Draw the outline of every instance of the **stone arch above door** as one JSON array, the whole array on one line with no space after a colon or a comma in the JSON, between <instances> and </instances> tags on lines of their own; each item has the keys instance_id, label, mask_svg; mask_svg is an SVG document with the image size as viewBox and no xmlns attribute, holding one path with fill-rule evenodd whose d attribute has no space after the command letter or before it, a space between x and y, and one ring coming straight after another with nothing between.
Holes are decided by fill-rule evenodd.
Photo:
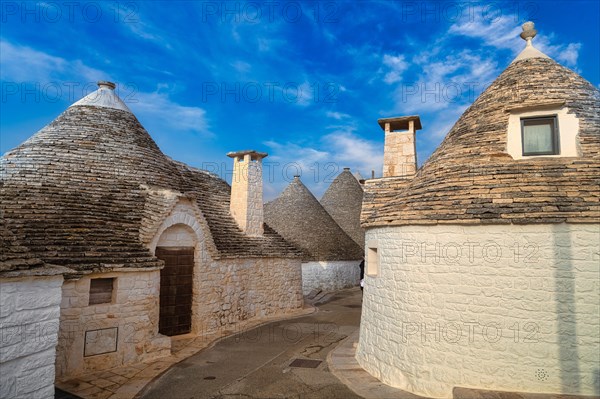
<instances>
[{"instance_id":1,"label":"stone arch above door","mask_svg":"<svg viewBox=\"0 0 600 399\"><path fill-rule=\"evenodd\" d=\"M192 202L186 199L181 199L173 208L170 214L165 218L156 231L151 241L147 244L149 248L154 254L159 243L163 238L164 233L173 228L181 230L180 234L185 231L195 238L194 247L199 250L213 256L217 253L207 223L198 207Z\"/></svg>"},{"instance_id":2,"label":"stone arch above door","mask_svg":"<svg viewBox=\"0 0 600 399\"><path fill-rule=\"evenodd\" d=\"M156 247L191 247L195 248L198 242L198 235L191 226L181 223L176 223L165 229L158 239Z\"/></svg>"}]
</instances>

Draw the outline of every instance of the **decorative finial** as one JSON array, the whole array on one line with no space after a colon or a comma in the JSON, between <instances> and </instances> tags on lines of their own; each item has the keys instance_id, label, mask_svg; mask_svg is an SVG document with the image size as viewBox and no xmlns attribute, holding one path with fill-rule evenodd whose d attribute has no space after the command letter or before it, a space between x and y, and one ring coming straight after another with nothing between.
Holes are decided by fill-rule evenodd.
<instances>
[{"instance_id":1,"label":"decorative finial","mask_svg":"<svg viewBox=\"0 0 600 399\"><path fill-rule=\"evenodd\" d=\"M112 82L108 81L98 81L97 84L99 87L100 88L107 88L111 90L113 90L116 88L116 84Z\"/></svg>"},{"instance_id":2,"label":"decorative finial","mask_svg":"<svg viewBox=\"0 0 600 399\"><path fill-rule=\"evenodd\" d=\"M534 23L530 21L526 22L522 25L522 30L523 30L520 36L523 40L526 40L528 45L531 45L531 40L537 35L537 31L534 28Z\"/></svg>"}]
</instances>

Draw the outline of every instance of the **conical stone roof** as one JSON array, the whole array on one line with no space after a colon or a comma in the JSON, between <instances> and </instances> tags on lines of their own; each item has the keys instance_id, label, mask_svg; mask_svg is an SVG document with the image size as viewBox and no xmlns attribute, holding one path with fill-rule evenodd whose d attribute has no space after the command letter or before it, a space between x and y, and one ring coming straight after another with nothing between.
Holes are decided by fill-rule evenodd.
<instances>
[{"instance_id":1,"label":"conical stone roof","mask_svg":"<svg viewBox=\"0 0 600 399\"><path fill-rule=\"evenodd\" d=\"M19 243L34 256L46 262L81 270L109 267L146 267L161 266L161 262L151 254L140 239L143 220L162 220L174 204L156 200L148 190L148 186L176 191L195 202L207 221L216 249L212 257L279 257L298 256L297 250L268 228L264 237L248 238L239 229L235 221L229 214L230 186L218 177L173 161L164 155L134 115L122 106L122 101L112 93L96 93L95 98L103 98L101 104L82 100L70 107L52 122L18 147L6 153L0 160L0 211L5 219L5 226ZM108 89L101 86L100 92Z\"/></svg>"},{"instance_id":2,"label":"conical stone roof","mask_svg":"<svg viewBox=\"0 0 600 399\"><path fill-rule=\"evenodd\" d=\"M0 218L0 248L3 248L0 252L0 272L4 272L16 270L20 270L40 267L44 266L44 262L39 259L34 257L28 250L17 241L14 235L6 226L6 218Z\"/></svg>"},{"instance_id":3,"label":"conical stone roof","mask_svg":"<svg viewBox=\"0 0 600 399\"><path fill-rule=\"evenodd\" d=\"M334 220L360 247L364 249L365 233L360 224L360 216L363 197L363 190L361 185L347 167L334 180L324 194L320 201L321 204Z\"/></svg>"},{"instance_id":4,"label":"conical stone roof","mask_svg":"<svg viewBox=\"0 0 600 399\"><path fill-rule=\"evenodd\" d=\"M471 224L494 223L524 223L599 222L600 216L600 91L576 73L560 65L540 52L529 48L524 51L479 97L462 115L436 150L411 181L403 183L404 188L393 192L366 193L363 215L363 226L451 223ZM537 157L515 160L507 153L507 127L511 110L560 104L579 119L578 157ZM377 198L383 196L392 197L384 206L370 207L371 203L378 204Z\"/></svg>"},{"instance_id":5,"label":"conical stone roof","mask_svg":"<svg viewBox=\"0 0 600 399\"><path fill-rule=\"evenodd\" d=\"M303 261L330 261L357 260L362 258L363 252L359 245L351 239L329 214L309 190L304 185L297 176L281 194L278 198L266 204L264 210L265 222L287 240L292 243L303 252Z\"/></svg>"}]
</instances>

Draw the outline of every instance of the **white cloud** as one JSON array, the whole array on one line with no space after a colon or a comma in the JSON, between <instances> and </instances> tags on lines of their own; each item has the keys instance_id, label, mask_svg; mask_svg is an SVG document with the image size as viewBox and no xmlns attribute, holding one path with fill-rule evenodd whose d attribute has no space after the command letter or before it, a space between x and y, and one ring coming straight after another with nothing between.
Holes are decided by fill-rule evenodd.
<instances>
[{"instance_id":1,"label":"white cloud","mask_svg":"<svg viewBox=\"0 0 600 399\"><path fill-rule=\"evenodd\" d=\"M370 175L371 170L375 170L377 174L381 172L383 161L383 148L381 144L360 137L354 133L351 127L345 129L341 127L323 137L323 142L330 153L333 160L342 167L350 167L353 172L360 171L363 176Z\"/></svg>"},{"instance_id":2,"label":"white cloud","mask_svg":"<svg viewBox=\"0 0 600 399\"><path fill-rule=\"evenodd\" d=\"M327 117L332 118L338 120L344 119L346 118L350 118L350 115L343 113L332 111L328 111L326 114Z\"/></svg>"},{"instance_id":3,"label":"white cloud","mask_svg":"<svg viewBox=\"0 0 600 399\"><path fill-rule=\"evenodd\" d=\"M148 18L142 18L143 14L139 4L134 2L106 2L105 6L110 9L110 13L113 17L115 21L119 21L119 26L127 29L135 36L141 39L154 43L162 48L173 50L170 40L168 31L163 30L158 26L150 22Z\"/></svg>"},{"instance_id":4,"label":"white cloud","mask_svg":"<svg viewBox=\"0 0 600 399\"><path fill-rule=\"evenodd\" d=\"M265 169L265 198L269 200L275 198L287 185L296 172L300 172L303 182L318 199L329 186L334 178L342 171L344 167L349 167L353 173L358 171L364 176L370 176L372 169L379 175L382 169L383 157L383 146L379 143L365 139L355 134L356 127L349 125L335 125L327 127L331 132L323 136L319 142L308 146L293 142L280 143L275 141L268 141L263 143L270 148L270 155L268 159L274 174L274 179L269 179L267 169Z\"/></svg>"},{"instance_id":5,"label":"white cloud","mask_svg":"<svg viewBox=\"0 0 600 399\"><path fill-rule=\"evenodd\" d=\"M552 45L551 42L553 35L548 38L544 37L534 38L534 46L547 55L556 60L556 61L569 67L577 69L577 64L580 48L581 50L581 43L570 43L566 45L560 44Z\"/></svg>"},{"instance_id":6,"label":"white cloud","mask_svg":"<svg viewBox=\"0 0 600 399\"><path fill-rule=\"evenodd\" d=\"M419 69L417 81L410 81L401 76L407 72L403 68L404 59L387 58L387 64L394 65L401 73L393 74L394 69L385 76L386 83L396 83L393 93L394 105L382 114L417 114L428 117L424 131L433 133L423 138L431 144L437 144L461 114L502 71L502 66L497 63L502 50L514 56L524 49L526 43L518 37L522 29L516 24L517 16L507 14L485 18L485 10L481 7L476 7L472 13L452 24L446 33L430 44L417 44L413 47L421 46L418 53L412 59L410 63ZM559 62L572 67L576 66L581 43L560 44L553 34L539 33L534 40L534 46ZM461 37L478 40L485 46L493 47L498 50L491 52L480 45L468 47L457 53L456 47L465 43L456 44L456 39Z\"/></svg>"},{"instance_id":7,"label":"white cloud","mask_svg":"<svg viewBox=\"0 0 600 399\"><path fill-rule=\"evenodd\" d=\"M84 88L89 89L97 80L111 80L110 74L87 66L80 60L69 60L48 54L32 48L16 45L3 40L0 44L0 49L3 63L0 76L3 81L32 82L46 83L57 82L63 84L76 81L80 84L76 88ZM137 91L135 85L125 84L117 86L121 97L137 116L149 125L158 126L166 130L177 130L190 131L210 135L206 114L202 108L181 105L170 99L167 93L155 92L150 93ZM65 90L65 101L74 102L80 98L68 98L67 94L72 95ZM159 83L159 88L168 87Z\"/></svg>"},{"instance_id":8,"label":"white cloud","mask_svg":"<svg viewBox=\"0 0 600 399\"><path fill-rule=\"evenodd\" d=\"M237 72L242 73L248 72L252 67L249 63L239 60L237 60L229 64L237 71Z\"/></svg>"},{"instance_id":9,"label":"white cloud","mask_svg":"<svg viewBox=\"0 0 600 399\"><path fill-rule=\"evenodd\" d=\"M435 112L444 110L446 116L448 111L458 108L464 108L465 104L470 104L499 73L497 64L494 59L485 57L468 49L456 54L450 54L442 58L442 54L434 59L420 59L416 64L423 68L423 73L416 82L404 81L395 88L394 95L395 101L392 112L404 114L418 114ZM443 118L445 115L436 115L435 118Z\"/></svg>"},{"instance_id":10,"label":"white cloud","mask_svg":"<svg viewBox=\"0 0 600 399\"><path fill-rule=\"evenodd\" d=\"M289 81L284 84L278 84L273 87L273 91L277 93L275 98L281 99L284 103L296 105L304 107L314 103L317 103L322 100L319 95L324 96L328 94L321 90L319 86L312 84L307 80L305 80L301 83Z\"/></svg>"},{"instance_id":11,"label":"white cloud","mask_svg":"<svg viewBox=\"0 0 600 399\"><path fill-rule=\"evenodd\" d=\"M108 78L107 74L99 70L84 65L82 61L78 60L69 61L63 58L54 56L29 47L12 44L4 40L0 40L0 52L2 55L2 68L0 68L0 79L4 81L29 82L37 82L43 84L59 80L72 82L74 80L83 80L83 84Z\"/></svg>"},{"instance_id":12,"label":"white cloud","mask_svg":"<svg viewBox=\"0 0 600 399\"><path fill-rule=\"evenodd\" d=\"M477 18L474 20L463 19L458 21L451 26L448 32L452 35L464 36L481 40L486 45L501 49L509 49L515 55L522 51L525 46L525 42L519 39L519 35L522 31L521 27L516 24L516 16L507 14L490 20L490 18ZM560 44L553 33L543 32L538 32L537 36L533 39L533 45L541 51L554 59L571 67L576 67L579 51L581 47L581 43L576 43ZM485 15L484 10L480 7L475 7L474 14L480 16Z\"/></svg>"},{"instance_id":13,"label":"white cloud","mask_svg":"<svg viewBox=\"0 0 600 399\"><path fill-rule=\"evenodd\" d=\"M267 141L263 143L271 149L269 159L270 162L278 163L278 168L282 171L283 177L288 179L292 178L295 171L299 172L300 175L305 176L310 175L310 171L315 168L315 165L330 161L330 153L316 148L306 147L300 144L292 142L281 143L274 141ZM287 170L290 176L285 176Z\"/></svg>"},{"instance_id":14,"label":"white cloud","mask_svg":"<svg viewBox=\"0 0 600 399\"><path fill-rule=\"evenodd\" d=\"M264 162L263 172L264 186L264 197L265 201L269 201L277 197L293 179L294 175L299 174L303 182L313 193L316 197L318 191L323 191L322 187L316 191L315 188L323 185L319 175L322 165L328 163L331 155L326 151L320 150L316 148L307 147L298 143L290 142L281 143L274 141L266 141L263 144L270 148L269 152L269 156Z\"/></svg>"},{"instance_id":15,"label":"white cloud","mask_svg":"<svg viewBox=\"0 0 600 399\"><path fill-rule=\"evenodd\" d=\"M132 101L127 104L140 119L147 120L151 123L162 127L168 130L179 130L196 132L208 136L212 135L209 129L206 113L203 109L198 107L184 106L170 100L167 94L158 92L148 93L141 92L133 94Z\"/></svg>"},{"instance_id":16,"label":"white cloud","mask_svg":"<svg viewBox=\"0 0 600 399\"><path fill-rule=\"evenodd\" d=\"M474 13L471 15L476 15L476 18L464 18L454 23L447 31L451 34L460 35L480 39L487 45L501 49L511 49L515 54L523 48L523 44L519 43L518 36L521 30L515 23L515 18L511 15L505 15L492 19L483 17L485 14L482 7L474 7Z\"/></svg>"},{"instance_id":17,"label":"white cloud","mask_svg":"<svg viewBox=\"0 0 600 399\"><path fill-rule=\"evenodd\" d=\"M407 70L409 65L406 61L404 55L392 56L394 55L384 54L382 62L386 65L389 69L384 78L384 81L389 84L397 82L401 80L403 72Z\"/></svg>"},{"instance_id":18,"label":"white cloud","mask_svg":"<svg viewBox=\"0 0 600 399\"><path fill-rule=\"evenodd\" d=\"M298 90L295 103L301 106L307 106L312 102L314 89L313 89L311 84L307 80L298 86Z\"/></svg>"}]
</instances>

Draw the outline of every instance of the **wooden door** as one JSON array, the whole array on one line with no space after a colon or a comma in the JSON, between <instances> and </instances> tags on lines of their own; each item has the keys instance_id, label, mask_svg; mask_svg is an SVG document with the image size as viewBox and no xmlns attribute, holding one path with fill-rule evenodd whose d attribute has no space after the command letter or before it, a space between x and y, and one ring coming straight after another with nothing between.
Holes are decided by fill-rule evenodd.
<instances>
[{"instance_id":1,"label":"wooden door","mask_svg":"<svg viewBox=\"0 0 600 399\"><path fill-rule=\"evenodd\" d=\"M160 277L160 305L159 328L159 333L169 336L184 334L191 332L192 288L193 284L194 248L179 248L157 247L156 252L156 256L165 262L165 267L161 270Z\"/></svg>"}]
</instances>

